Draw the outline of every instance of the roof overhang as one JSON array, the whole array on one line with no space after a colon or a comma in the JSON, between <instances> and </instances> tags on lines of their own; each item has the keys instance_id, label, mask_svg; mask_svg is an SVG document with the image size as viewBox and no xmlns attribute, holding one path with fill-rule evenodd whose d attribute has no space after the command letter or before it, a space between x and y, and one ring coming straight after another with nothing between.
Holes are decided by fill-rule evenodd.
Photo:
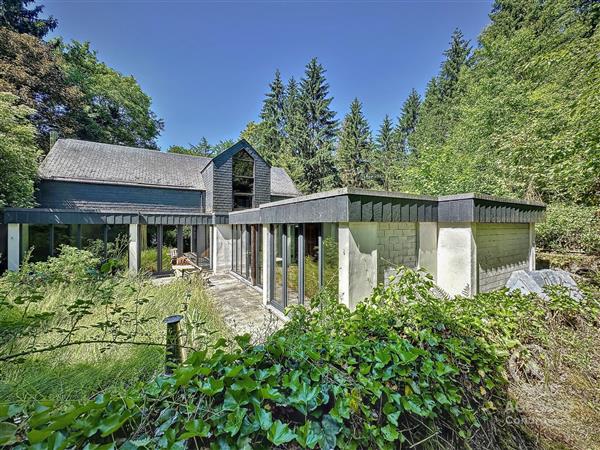
<instances>
[{"instance_id":1,"label":"roof overhang","mask_svg":"<svg viewBox=\"0 0 600 450\"><path fill-rule=\"evenodd\" d=\"M469 222L492 223L532 223L544 220L545 204L476 194L464 194L453 196L428 196L348 188L343 188L264 204L257 208L229 213L229 223L234 224L259 223L278 223L365 222Z\"/></svg>"},{"instance_id":2,"label":"roof overhang","mask_svg":"<svg viewBox=\"0 0 600 450\"><path fill-rule=\"evenodd\" d=\"M0 223L49 224L136 224L159 225L181 225L224 224L228 223L228 214L190 213L161 211L153 212L111 211L90 211L70 209L22 208L5 208L0 215Z\"/></svg>"}]
</instances>

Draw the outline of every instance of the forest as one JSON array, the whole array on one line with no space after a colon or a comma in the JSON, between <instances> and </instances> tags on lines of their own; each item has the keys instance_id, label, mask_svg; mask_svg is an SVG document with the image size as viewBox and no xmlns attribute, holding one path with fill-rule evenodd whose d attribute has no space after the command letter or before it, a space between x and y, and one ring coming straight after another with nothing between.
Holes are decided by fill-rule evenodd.
<instances>
[{"instance_id":1,"label":"forest","mask_svg":"<svg viewBox=\"0 0 600 450\"><path fill-rule=\"evenodd\" d=\"M160 149L157 140L165 125L135 78L104 64L91 43L48 38L60 21L44 13L44 6L34 0L0 0L0 207L34 207L38 165L58 136L214 158L240 137L246 139L272 165L284 167L304 194L345 186L436 195L471 192L544 201L548 206L545 222L536 225L537 264L572 272L582 294L576 298L560 286L548 290L546 298L501 289L468 297L440 298L430 275L400 266L388 285L381 284L352 311L314 281L307 286L312 295L309 304L289 307L287 323L257 340L249 335L236 336L204 278L180 278L164 284L144 273L134 276L127 271L128 236L122 236L103 250L100 240L80 250L66 245L46 261L24 261L19 270L0 275L0 446L15 448L155 449L345 448L418 449L600 449L600 332L600 3L593 0L496 0L477 42L469 42L457 28L451 35L439 69L420 96L418 86L379 124L369 124L357 97L344 112L334 112L326 68L316 57L307 62L304 72L285 80L275 66L273 80L266 80L260 114L239 133L214 143L199 135L197 143ZM181 343L187 358L180 364L166 364L164 316L182 315Z\"/></svg>"}]
</instances>

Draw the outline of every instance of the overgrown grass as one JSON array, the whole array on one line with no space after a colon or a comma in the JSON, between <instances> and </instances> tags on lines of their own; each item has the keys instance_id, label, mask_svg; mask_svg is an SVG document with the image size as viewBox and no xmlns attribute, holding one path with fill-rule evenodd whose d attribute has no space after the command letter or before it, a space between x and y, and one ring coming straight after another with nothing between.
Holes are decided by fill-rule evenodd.
<instances>
[{"instance_id":1,"label":"overgrown grass","mask_svg":"<svg viewBox=\"0 0 600 450\"><path fill-rule=\"evenodd\" d=\"M0 279L0 323L0 357L34 349L41 349L66 343L99 339L120 343L90 343L66 346L49 352L33 353L18 359L0 362L0 402L28 403L47 399L61 401L79 400L93 396L101 392L119 392L141 380L148 380L159 374L164 368L165 317L176 314L184 314L184 346L200 348L216 339L227 335L226 327L200 280L193 278L176 280L168 284L156 285L147 277L131 278L119 275L96 278L93 272L85 273L97 262L83 251L76 255L86 255L85 270L79 272L71 279L56 279L51 271L66 272L58 267L59 258L47 265L29 265L18 275L9 274ZM70 251L71 269L81 264L80 258ZM125 342L149 343L147 345L129 344ZM48 314L37 321L38 314ZM73 325L79 313L80 319Z\"/></svg>"}]
</instances>

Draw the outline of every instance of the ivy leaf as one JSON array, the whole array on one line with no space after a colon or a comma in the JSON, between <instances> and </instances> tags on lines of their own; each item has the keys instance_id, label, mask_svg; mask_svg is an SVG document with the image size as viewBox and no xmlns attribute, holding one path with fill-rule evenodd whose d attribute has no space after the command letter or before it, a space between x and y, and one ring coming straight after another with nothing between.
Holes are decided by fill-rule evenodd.
<instances>
[{"instance_id":1,"label":"ivy leaf","mask_svg":"<svg viewBox=\"0 0 600 450\"><path fill-rule=\"evenodd\" d=\"M272 413L264 409L257 405L256 404L254 408L255 412L255 415L257 419L261 429L264 431L268 430L271 426L273 422L272 419Z\"/></svg>"},{"instance_id":2,"label":"ivy leaf","mask_svg":"<svg viewBox=\"0 0 600 450\"><path fill-rule=\"evenodd\" d=\"M210 425L199 418L186 423L185 428L186 432L181 435L180 439L189 439L193 437L208 437L210 434Z\"/></svg>"},{"instance_id":3,"label":"ivy leaf","mask_svg":"<svg viewBox=\"0 0 600 450\"><path fill-rule=\"evenodd\" d=\"M131 413L127 411L128 412L122 413L120 412L112 414L101 421L98 427L101 432L101 437L105 437L108 436L116 431L131 417Z\"/></svg>"},{"instance_id":4,"label":"ivy leaf","mask_svg":"<svg viewBox=\"0 0 600 450\"><path fill-rule=\"evenodd\" d=\"M399 438L399 434L397 430L393 425L389 424L388 424L380 429L383 435L386 440L392 442L398 439Z\"/></svg>"},{"instance_id":5,"label":"ivy leaf","mask_svg":"<svg viewBox=\"0 0 600 450\"><path fill-rule=\"evenodd\" d=\"M317 444L319 440L319 433L321 428L319 424L314 422L307 422L302 426L297 428L296 433L296 439L299 444L303 447L313 449Z\"/></svg>"},{"instance_id":6,"label":"ivy leaf","mask_svg":"<svg viewBox=\"0 0 600 450\"><path fill-rule=\"evenodd\" d=\"M327 415L322 418L321 424L322 432L320 436L319 443L320 447L325 450L332 449L336 448L337 436L340 429L340 425L329 415Z\"/></svg>"},{"instance_id":7,"label":"ivy leaf","mask_svg":"<svg viewBox=\"0 0 600 450\"><path fill-rule=\"evenodd\" d=\"M221 379L217 379L210 377L199 387L199 391L207 395L212 396L222 391L224 387L224 381Z\"/></svg>"},{"instance_id":8,"label":"ivy leaf","mask_svg":"<svg viewBox=\"0 0 600 450\"><path fill-rule=\"evenodd\" d=\"M238 408L237 410L227 415L227 421L224 428L224 431L230 433L231 436L234 436L240 429L244 418L246 414L246 408Z\"/></svg>"},{"instance_id":9,"label":"ivy leaf","mask_svg":"<svg viewBox=\"0 0 600 450\"><path fill-rule=\"evenodd\" d=\"M275 421L267 432L267 439L275 445L280 445L291 441L296 438L296 434L291 430L287 424L283 424L280 420Z\"/></svg>"},{"instance_id":10,"label":"ivy leaf","mask_svg":"<svg viewBox=\"0 0 600 450\"><path fill-rule=\"evenodd\" d=\"M18 428L17 425L7 422L0 422L0 445L9 445L13 444L17 441L16 437L16 433Z\"/></svg>"}]
</instances>

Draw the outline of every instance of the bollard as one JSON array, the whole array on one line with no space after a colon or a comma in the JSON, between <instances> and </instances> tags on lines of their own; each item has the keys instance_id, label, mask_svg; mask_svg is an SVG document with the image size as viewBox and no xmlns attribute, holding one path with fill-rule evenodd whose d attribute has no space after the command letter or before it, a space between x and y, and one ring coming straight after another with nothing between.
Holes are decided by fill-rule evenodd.
<instances>
[{"instance_id":1,"label":"bollard","mask_svg":"<svg viewBox=\"0 0 600 450\"><path fill-rule=\"evenodd\" d=\"M181 346L180 337L179 323L184 317L180 315L173 315L164 319L163 322L167 324L166 349L165 374L171 375L173 371L173 366L181 364L183 360L183 350Z\"/></svg>"}]
</instances>

